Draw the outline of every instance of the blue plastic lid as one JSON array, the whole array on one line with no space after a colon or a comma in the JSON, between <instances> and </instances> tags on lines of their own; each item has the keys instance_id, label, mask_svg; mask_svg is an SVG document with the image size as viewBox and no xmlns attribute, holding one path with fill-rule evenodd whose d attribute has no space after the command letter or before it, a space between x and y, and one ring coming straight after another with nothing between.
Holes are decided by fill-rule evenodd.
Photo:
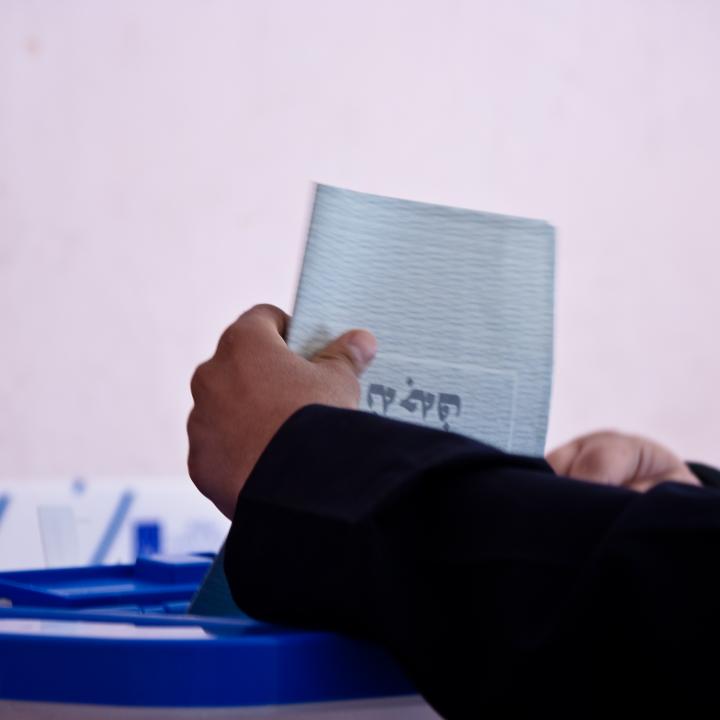
<instances>
[{"instance_id":1,"label":"blue plastic lid","mask_svg":"<svg viewBox=\"0 0 720 720\"><path fill-rule=\"evenodd\" d=\"M0 609L0 700L128 706L197 707L245 707L386 697L415 693L397 664L380 647L331 633L293 630L242 619L202 618L196 616L166 614L187 603L211 561L207 558L184 558L141 560L134 566L106 567L9 573L0 573L0 596L12 600L13 607ZM152 604L141 607L135 603L140 596Z\"/></svg>"}]
</instances>

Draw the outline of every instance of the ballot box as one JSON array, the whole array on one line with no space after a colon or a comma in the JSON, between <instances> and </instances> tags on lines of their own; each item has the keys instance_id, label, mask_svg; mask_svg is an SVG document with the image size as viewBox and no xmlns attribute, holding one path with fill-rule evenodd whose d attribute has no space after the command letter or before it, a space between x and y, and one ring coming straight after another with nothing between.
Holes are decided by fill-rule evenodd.
<instances>
[{"instance_id":1,"label":"ballot box","mask_svg":"<svg viewBox=\"0 0 720 720\"><path fill-rule=\"evenodd\" d=\"M341 718L345 720L427 719L438 717L416 693L400 668L379 646L336 634L268 625L245 617L213 618L187 614L190 599L211 565L212 556L140 557L134 565L99 566L0 573L0 718L146 719L179 718Z\"/></svg>"}]
</instances>

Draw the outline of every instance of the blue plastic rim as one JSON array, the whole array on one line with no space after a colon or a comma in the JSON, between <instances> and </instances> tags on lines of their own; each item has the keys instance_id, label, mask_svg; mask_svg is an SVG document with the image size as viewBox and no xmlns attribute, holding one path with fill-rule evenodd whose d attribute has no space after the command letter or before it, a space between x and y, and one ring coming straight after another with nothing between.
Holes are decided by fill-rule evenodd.
<instances>
[{"instance_id":1,"label":"blue plastic rim","mask_svg":"<svg viewBox=\"0 0 720 720\"><path fill-rule=\"evenodd\" d=\"M31 573L0 573L0 597L26 597L23 582L33 587L35 608L14 600L14 607L0 610L0 699L56 703L165 707L244 707L376 698L413 694L414 689L396 663L379 647L332 633L292 630L251 621L162 614L178 605L179 588L183 588L182 602L188 602L210 561L191 557L185 565L181 558L162 560L141 560L134 566L38 571ZM82 597L81 584L86 580L88 591L82 610L53 605L59 587L71 585L73 598ZM112 605L108 604L109 569L123 579ZM45 586L51 598L50 605L36 606ZM146 585L150 580L159 588L151 597ZM99 594L105 603L94 607L91 599ZM149 603L143 607L134 603L140 595Z\"/></svg>"}]
</instances>

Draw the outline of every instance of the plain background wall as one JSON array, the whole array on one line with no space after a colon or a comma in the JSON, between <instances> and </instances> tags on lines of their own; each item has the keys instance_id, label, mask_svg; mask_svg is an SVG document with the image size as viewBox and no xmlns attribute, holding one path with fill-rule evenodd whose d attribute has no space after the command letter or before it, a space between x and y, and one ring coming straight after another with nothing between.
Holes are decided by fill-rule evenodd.
<instances>
[{"instance_id":1,"label":"plain background wall","mask_svg":"<svg viewBox=\"0 0 720 720\"><path fill-rule=\"evenodd\" d=\"M720 462L720 344L717 333L720 206L717 175L720 164L720 3L710 0L357 1L199 0L1 0L0 5L0 476L82 473L183 473L189 379L195 365L211 353L220 330L249 305L263 300L291 309L313 180L389 195L550 219L558 228L557 350L550 444L601 425L639 431L667 442L684 456Z\"/></svg>"}]
</instances>

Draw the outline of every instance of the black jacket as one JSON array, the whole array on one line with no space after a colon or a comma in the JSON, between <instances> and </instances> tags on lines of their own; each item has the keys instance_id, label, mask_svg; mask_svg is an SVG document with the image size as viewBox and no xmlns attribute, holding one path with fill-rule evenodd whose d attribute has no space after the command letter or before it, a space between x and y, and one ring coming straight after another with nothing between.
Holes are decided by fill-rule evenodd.
<instances>
[{"instance_id":1,"label":"black jacket","mask_svg":"<svg viewBox=\"0 0 720 720\"><path fill-rule=\"evenodd\" d=\"M720 650L720 490L664 482L645 494L557 477L544 460L510 455L467 438L358 412L311 406L299 411L282 427L260 459L241 494L226 547L225 570L236 601L249 614L268 621L336 630L375 640L390 649L426 698L444 717L481 717L484 710L527 716L550 710L586 717L600 711L657 707L686 711L691 707L720 707L720 669L713 660ZM692 466L707 485L720 482L720 473L704 466Z\"/></svg>"}]
</instances>

